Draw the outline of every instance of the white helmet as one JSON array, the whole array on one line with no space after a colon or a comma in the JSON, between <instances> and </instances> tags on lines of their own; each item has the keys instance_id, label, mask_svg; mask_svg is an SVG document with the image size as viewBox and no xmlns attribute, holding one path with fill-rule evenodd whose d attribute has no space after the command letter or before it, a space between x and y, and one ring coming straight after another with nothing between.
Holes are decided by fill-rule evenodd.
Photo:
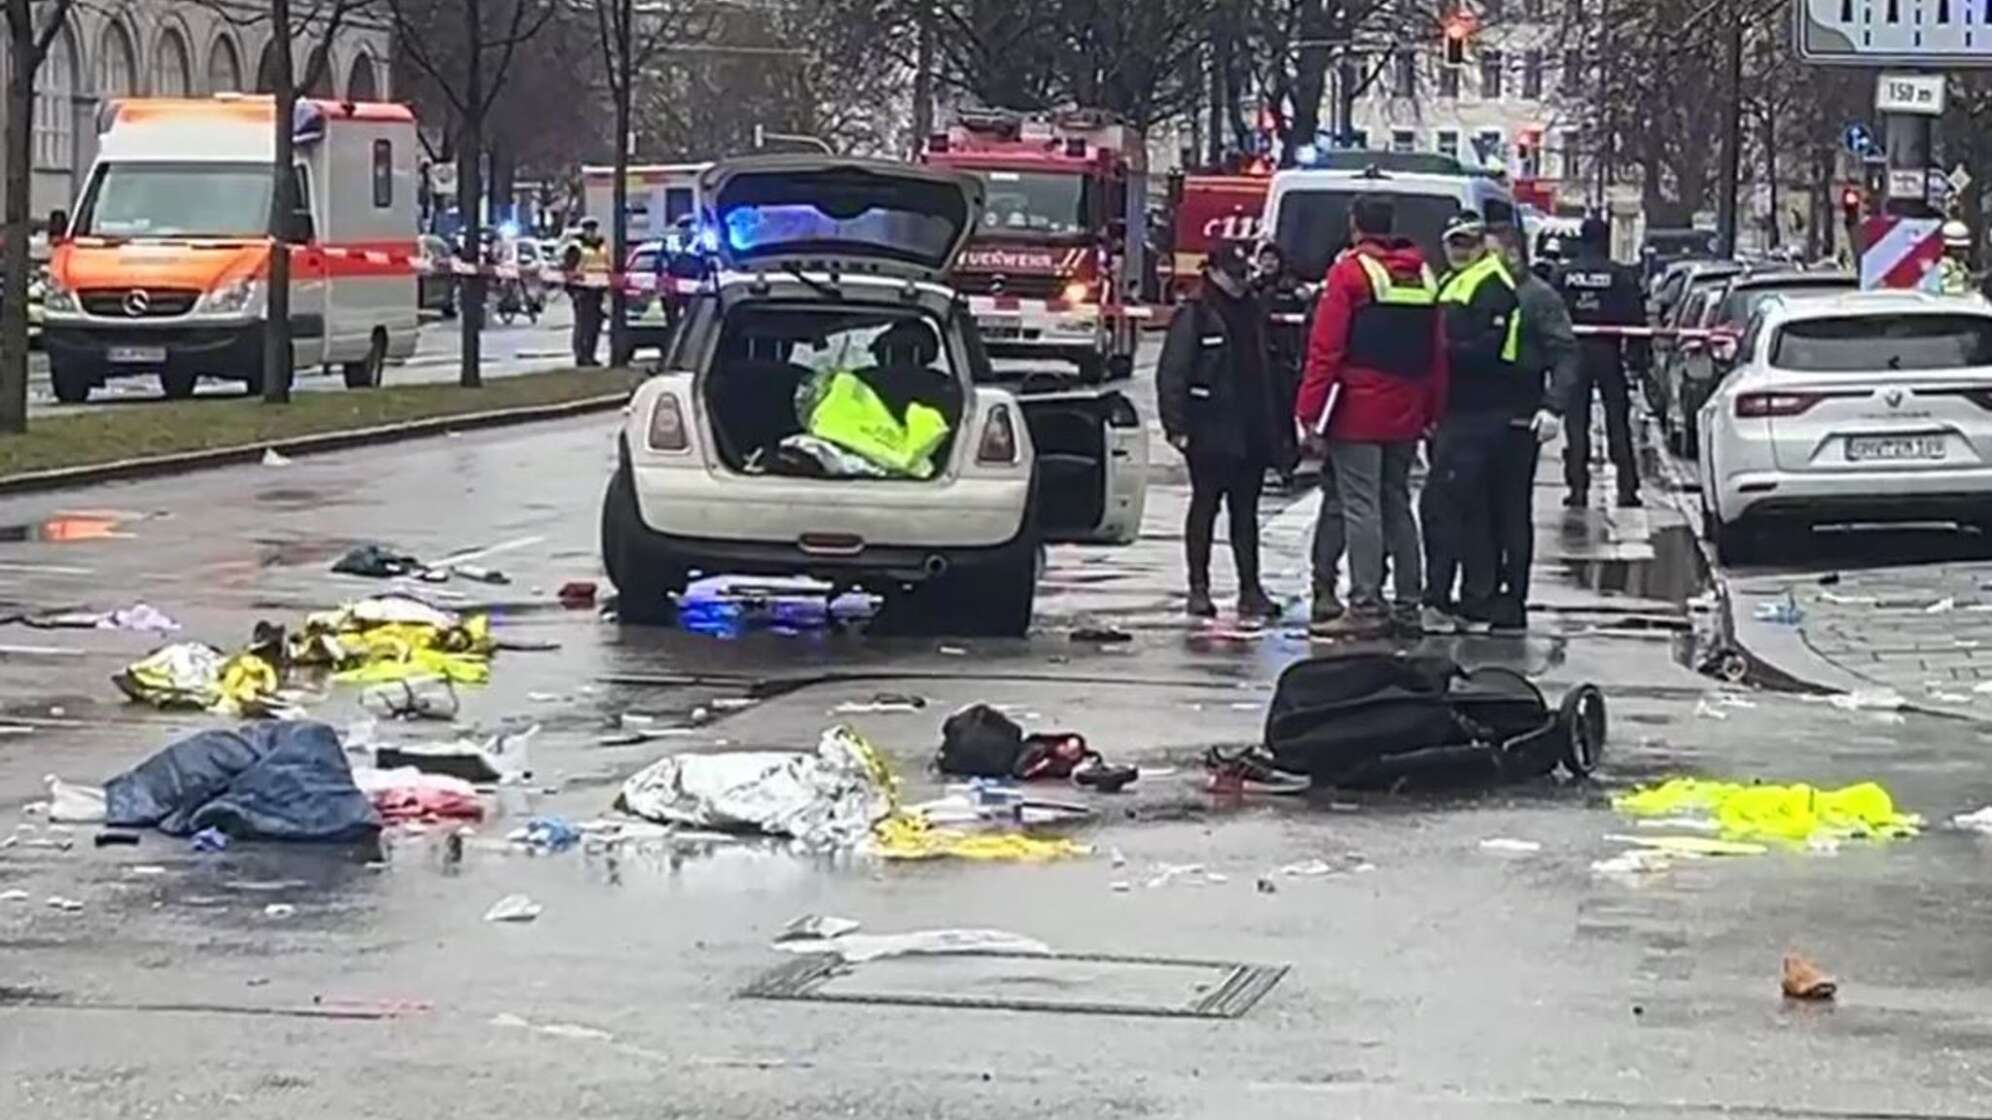
<instances>
[{"instance_id":1,"label":"white helmet","mask_svg":"<svg viewBox=\"0 0 1992 1120\"><path fill-rule=\"evenodd\" d=\"M1940 231L1946 248L1971 248L1973 239L1969 227L1962 221L1953 219L1944 223Z\"/></svg>"}]
</instances>

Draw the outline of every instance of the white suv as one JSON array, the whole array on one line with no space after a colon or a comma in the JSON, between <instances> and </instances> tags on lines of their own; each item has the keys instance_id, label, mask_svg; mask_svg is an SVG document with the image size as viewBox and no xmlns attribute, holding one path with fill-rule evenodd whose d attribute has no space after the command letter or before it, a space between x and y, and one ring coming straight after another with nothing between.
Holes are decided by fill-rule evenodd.
<instances>
[{"instance_id":1,"label":"white suv","mask_svg":"<svg viewBox=\"0 0 1992 1120\"><path fill-rule=\"evenodd\" d=\"M1903 291L1772 301L1755 314L1739 343L1735 370L1701 409L1699 451L1704 511L1723 562L1746 564L1768 550L1776 525L1931 520L1992 524L1992 306L1977 297L1946 297Z\"/></svg>"},{"instance_id":2,"label":"white suv","mask_svg":"<svg viewBox=\"0 0 1992 1120\"><path fill-rule=\"evenodd\" d=\"M923 623L961 635L1022 635L1030 624L1043 539L1131 537L1117 526L1140 523L1146 431L1124 397L1109 390L1046 404L1047 438L1066 440L1050 482L1031 432L1037 424L1011 392L979 383L989 367L965 304L940 279L981 214L983 189L971 176L895 163L804 155L756 157L718 164L702 176L703 223L717 233L717 271L689 307L658 375L645 382L631 400L603 510L602 553L626 620L668 619L670 600L694 574L803 574L879 592ZM852 372L900 414L916 403L938 411L949 426L927 477L878 476L797 454L804 437L797 394L824 374Z\"/></svg>"}]
</instances>

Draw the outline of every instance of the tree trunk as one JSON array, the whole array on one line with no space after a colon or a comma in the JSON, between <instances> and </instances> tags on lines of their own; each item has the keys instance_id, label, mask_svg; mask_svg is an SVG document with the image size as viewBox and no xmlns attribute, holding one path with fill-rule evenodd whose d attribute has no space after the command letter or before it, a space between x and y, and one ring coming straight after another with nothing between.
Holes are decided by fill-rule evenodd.
<instances>
[{"instance_id":1,"label":"tree trunk","mask_svg":"<svg viewBox=\"0 0 1992 1120\"><path fill-rule=\"evenodd\" d=\"M910 145L911 157L917 160L934 130L934 90L935 32L931 7L923 4L919 7L917 35L915 72L912 92L913 102L913 134Z\"/></svg>"},{"instance_id":2,"label":"tree trunk","mask_svg":"<svg viewBox=\"0 0 1992 1120\"><path fill-rule=\"evenodd\" d=\"M1299 51L1293 95L1293 115L1281 161L1283 167L1293 167L1299 146L1314 144L1320 129L1320 110L1325 91L1327 71L1333 57L1327 43L1331 27L1331 17L1326 0L1306 0L1298 26L1303 45Z\"/></svg>"},{"instance_id":3,"label":"tree trunk","mask_svg":"<svg viewBox=\"0 0 1992 1120\"><path fill-rule=\"evenodd\" d=\"M457 198L463 242L475 270L463 277L459 310L461 339L460 385L465 388L481 388L481 338L485 309L486 281L482 240L483 224L481 210L483 191L481 160L483 149L483 113L481 0L462 0L465 24L466 80L462 103L466 109L458 158L459 162Z\"/></svg>"},{"instance_id":4,"label":"tree trunk","mask_svg":"<svg viewBox=\"0 0 1992 1120\"><path fill-rule=\"evenodd\" d=\"M275 64L274 84L274 133L273 186L268 228L270 237L263 357L263 399L267 404L289 403L294 361L291 326L291 223L298 204L295 193L294 124L296 94L289 0L271 0L271 23Z\"/></svg>"},{"instance_id":5,"label":"tree trunk","mask_svg":"<svg viewBox=\"0 0 1992 1120\"><path fill-rule=\"evenodd\" d=\"M5 133L4 279L0 279L0 433L17 434L26 432L29 359L27 301L31 174L31 133L34 93L34 40L36 32L27 0L8 0L10 74L7 91Z\"/></svg>"},{"instance_id":6,"label":"tree trunk","mask_svg":"<svg viewBox=\"0 0 1992 1120\"><path fill-rule=\"evenodd\" d=\"M1225 99L1227 87L1226 72L1230 64L1228 45L1226 37L1220 28L1214 25L1211 30L1210 59L1207 88L1208 94L1205 162L1207 167L1214 169L1219 167L1224 156L1226 127Z\"/></svg>"},{"instance_id":7,"label":"tree trunk","mask_svg":"<svg viewBox=\"0 0 1992 1120\"><path fill-rule=\"evenodd\" d=\"M633 70L632 54L635 49L634 0L617 0L618 49L615 58L616 75L612 78L614 141L610 259L610 364L618 364L627 351L628 307L622 276L627 255L627 183L629 159Z\"/></svg>"}]
</instances>

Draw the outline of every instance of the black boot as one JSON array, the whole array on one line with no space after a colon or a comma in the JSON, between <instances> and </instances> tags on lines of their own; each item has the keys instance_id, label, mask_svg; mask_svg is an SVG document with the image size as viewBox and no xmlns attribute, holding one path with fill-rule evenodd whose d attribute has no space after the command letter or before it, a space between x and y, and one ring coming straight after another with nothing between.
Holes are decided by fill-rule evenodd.
<instances>
[{"instance_id":1,"label":"black boot","mask_svg":"<svg viewBox=\"0 0 1992 1120\"><path fill-rule=\"evenodd\" d=\"M1191 586L1185 608L1187 615L1198 618L1215 618L1218 612L1207 587Z\"/></svg>"},{"instance_id":2,"label":"black boot","mask_svg":"<svg viewBox=\"0 0 1992 1120\"><path fill-rule=\"evenodd\" d=\"M1619 508L1640 508L1644 506L1637 487L1635 486L1630 488L1621 488L1618 495L1617 504Z\"/></svg>"},{"instance_id":3,"label":"black boot","mask_svg":"<svg viewBox=\"0 0 1992 1120\"><path fill-rule=\"evenodd\" d=\"M1581 488L1571 488L1567 494L1563 502L1564 507L1571 509L1582 509L1588 505L1588 491Z\"/></svg>"}]
</instances>

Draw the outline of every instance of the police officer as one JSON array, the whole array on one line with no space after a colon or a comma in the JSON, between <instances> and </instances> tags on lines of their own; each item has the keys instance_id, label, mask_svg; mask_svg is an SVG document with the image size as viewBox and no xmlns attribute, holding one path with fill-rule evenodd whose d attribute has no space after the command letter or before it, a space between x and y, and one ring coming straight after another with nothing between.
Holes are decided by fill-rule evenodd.
<instances>
[{"instance_id":1,"label":"police officer","mask_svg":"<svg viewBox=\"0 0 1992 1120\"><path fill-rule=\"evenodd\" d=\"M1553 282L1580 333L1581 358L1579 378L1566 408L1568 439L1565 451L1566 506L1575 509L1587 505L1590 480L1590 403L1594 387L1604 404L1609 454L1615 466L1619 507L1640 507L1639 478L1632 440L1627 362L1631 361L1635 374L1642 373L1651 357L1648 339L1581 334L1584 327L1639 327L1644 325L1643 294L1635 271L1609 259L1609 225L1595 216L1582 222L1577 252L1555 272Z\"/></svg>"},{"instance_id":2,"label":"police officer","mask_svg":"<svg viewBox=\"0 0 1992 1120\"><path fill-rule=\"evenodd\" d=\"M1972 247L1972 232L1967 224L1959 220L1953 219L1944 223L1940 232L1944 242L1945 251L1936 268L1930 274L1929 282L1938 294L1951 295L1970 295L1974 288L1969 259Z\"/></svg>"},{"instance_id":3,"label":"police officer","mask_svg":"<svg viewBox=\"0 0 1992 1120\"><path fill-rule=\"evenodd\" d=\"M593 367L601 364L595 356L604 315L604 301L609 271L608 257L597 219L583 218L579 238L564 252L562 266L567 275L567 289L574 316L572 339L576 366Z\"/></svg>"}]
</instances>

